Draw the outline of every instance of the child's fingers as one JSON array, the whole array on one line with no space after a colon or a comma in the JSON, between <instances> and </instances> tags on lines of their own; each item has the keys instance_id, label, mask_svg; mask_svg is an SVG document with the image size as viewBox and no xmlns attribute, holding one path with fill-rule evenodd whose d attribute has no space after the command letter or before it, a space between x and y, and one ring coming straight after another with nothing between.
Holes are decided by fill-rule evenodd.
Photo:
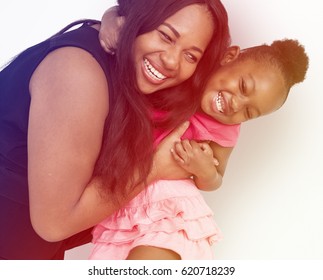
<instances>
[{"instance_id":1,"label":"child's fingers","mask_svg":"<svg viewBox=\"0 0 323 280\"><path fill-rule=\"evenodd\" d=\"M172 147L171 152L175 161L181 164L185 164L185 160L181 157L179 155L175 150L175 148L174 150Z\"/></svg>"},{"instance_id":2,"label":"child's fingers","mask_svg":"<svg viewBox=\"0 0 323 280\"><path fill-rule=\"evenodd\" d=\"M124 16L121 16L117 17L117 23L119 30L123 27L125 21L125 17Z\"/></svg>"},{"instance_id":3,"label":"child's fingers","mask_svg":"<svg viewBox=\"0 0 323 280\"><path fill-rule=\"evenodd\" d=\"M202 143L199 143L200 148L204 151L203 152L207 154L208 155L213 156L213 151L209 144L205 142L200 142ZM213 158L214 165L217 166L219 165L219 161L215 158Z\"/></svg>"},{"instance_id":4,"label":"child's fingers","mask_svg":"<svg viewBox=\"0 0 323 280\"><path fill-rule=\"evenodd\" d=\"M113 55L115 54L115 50L112 46L111 48L111 45L114 45L108 41L104 39L100 39L100 43L102 47L108 54Z\"/></svg>"},{"instance_id":5,"label":"child's fingers","mask_svg":"<svg viewBox=\"0 0 323 280\"><path fill-rule=\"evenodd\" d=\"M193 146L192 148L191 141L186 139L181 141L181 145L183 149L186 153L192 153Z\"/></svg>"},{"instance_id":6,"label":"child's fingers","mask_svg":"<svg viewBox=\"0 0 323 280\"><path fill-rule=\"evenodd\" d=\"M203 146L202 148L201 143L197 142L194 140L190 140L189 143L191 150L196 152L200 152L200 150L204 151Z\"/></svg>"},{"instance_id":7,"label":"child's fingers","mask_svg":"<svg viewBox=\"0 0 323 280\"><path fill-rule=\"evenodd\" d=\"M213 151L209 144L204 142L200 142L202 143L199 143L200 148L204 151L203 152L207 153L205 154L213 155Z\"/></svg>"},{"instance_id":8,"label":"child's fingers","mask_svg":"<svg viewBox=\"0 0 323 280\"><path fill-rule=\"evenodd\" d=\"M186 139L176 143L175 142L174 149L175 154L176 152L177 158L180 158L182 163L189 164L190 162L190 158L192 158L194 154L194 150L196 149L200 149L199 145L195 141Z\"/></svg>"},{"instance_id":9,"label":"child's fingers","mask_svg":"<svg viewBox=\"0 0 323 280\"><path fill-rule=\"evenodd\" d=\"M117 21L116 19L118 29L113 34L109 34L109 36L104 36L100 34L108 34L108 32L101 31L99 35L100 37L100 43L104 50L108 53L112 55L114 55L116 51L116 48L119 37L119 33L124 24L125 20L125 18L123 17L117 17Z\"/></svg>"},{"instance_id":10,"label":"child's fingers","mask_svg":"<svg viewBox=\"0 0 323 280\"><path fill-rule=\"evenodd\" d=\"M187 163L188 161L188 156L186 151L183 145L184 144L184 140L183 142L176 142L174 146L174 148L173 155L174 153L178 156L175 159L179 160L182 163Z\"/></svg>"},{"instance_id":11,"label":"child's fingers","mask_svg":"<svg viewBox=\"0 0 323 280\"><path fill-rule=\"evenodd\" d=\"M116 34L112 34L102 27L101 28L99 35L100 44L103 49L108 53L110 54L114 54L115 52L115 47L117 43Z\"/></svg>"}]
</instances>

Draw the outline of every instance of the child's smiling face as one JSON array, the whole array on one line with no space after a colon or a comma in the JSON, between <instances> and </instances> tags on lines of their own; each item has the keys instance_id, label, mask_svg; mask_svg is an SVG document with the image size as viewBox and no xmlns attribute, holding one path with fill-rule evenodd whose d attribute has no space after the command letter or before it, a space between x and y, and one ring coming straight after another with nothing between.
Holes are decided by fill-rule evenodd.
<instances>
[{"instance_id":1,"label":"child's smiling face","mask_svg":"<svg viewBox=\"0 0 323 280\"><path fill-rule=\"evenodd\" d=\"M278 69L270 64L265 62L263 63L257 62L251 59L245 59L241 61L235 59L229 60L224 59L222 67L209 79L201 101L201 110L218 121L227 124L236 124L274 112L282 106L286 99L288 92L283 77Z\"/></svg>"}]
</instances>

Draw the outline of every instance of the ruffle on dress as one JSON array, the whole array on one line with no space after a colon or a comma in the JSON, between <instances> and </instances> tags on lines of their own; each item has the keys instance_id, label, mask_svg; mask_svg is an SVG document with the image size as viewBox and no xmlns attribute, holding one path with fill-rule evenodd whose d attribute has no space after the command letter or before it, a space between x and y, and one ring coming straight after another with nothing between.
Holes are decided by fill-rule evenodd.
<instances>
[{"instance_id":1,"label":"ruffle on dress","mask_svg":"<svg viewBox=\"0 0 323 280\"><path fill-rule=\"evenodd\" d=\"M188 240L195 241L206 239L211 244L219 241L222 237L221 231L215 223L213 213L196 187L191 180L178 180L174 185L174 181L162 180L150 186L125 207L119 210L96 226L93 231L93 243L104 243L117 244L128 243L148 233L161 232L170 234L176 232L183 231Z\"/></svg>"}]
</instances>

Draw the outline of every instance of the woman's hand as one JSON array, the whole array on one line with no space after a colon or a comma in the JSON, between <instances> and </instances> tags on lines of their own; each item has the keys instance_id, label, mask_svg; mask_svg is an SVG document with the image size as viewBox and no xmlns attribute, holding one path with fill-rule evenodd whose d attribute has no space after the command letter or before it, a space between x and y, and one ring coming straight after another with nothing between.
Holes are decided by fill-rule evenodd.
<instances>
[{"instance_id":1,"label":"woman's hand","mask_svg":"<svg viewBox=\"0 0 323 280\"><path fill-rule=\"evenodd\" d=\"M99 37L101 45L106 52L112 55L116 54L115 53L118 40L120 31L123 26L124 22L124 17L119 16L117 10L117 6L114 6L106 11L103 16L101 20L101 26L99 32Z\"/></svg>"},{"instance_id":2,"label":"woman's hand","mask_svg":"<svg viewBox=\"0 0 323 280\"><path fill-rule=\"evenodd\" d=\"M187 178L191 175L183 169L174 159L172 155L171 150L175 148L175 144L180 141L181 141L181 137L189 126L189 122L185 122L185 123L181 125L174 130L166 137L161 141L156 150L153 167L152 176L155 180L166 179L180 179Z\"/></svg>"}]
</instances>

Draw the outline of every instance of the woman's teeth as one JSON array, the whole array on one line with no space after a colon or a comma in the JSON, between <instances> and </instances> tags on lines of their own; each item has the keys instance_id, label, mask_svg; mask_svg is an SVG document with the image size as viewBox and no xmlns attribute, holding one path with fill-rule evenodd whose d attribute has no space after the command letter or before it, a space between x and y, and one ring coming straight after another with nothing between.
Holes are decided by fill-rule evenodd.
<instances>
[{"instance_id":1,"label":"woman's teeth","mask_svg":"<svg viewBox=\"0 0 323 280\"><path fill-rule=\"evenodd\" d=\"M223 97L221 92L219 92L216 97L215 102L216 100L216 106L218 111L222 113L224 112L224 102Z\"/></svg>"},{"instance_id":2,"label":"woman's teeth","mask_svg":"<svg viewBox=\"0 0 323 280\"><path fill-rule=\"evenodd\" d=\"M166 79L166 76L165 76L154 68L149 62L147 59L144 59L145 69L146 67L147 72L151 77L155 79L162 80Z\"/></svg>"}]
</instances>

